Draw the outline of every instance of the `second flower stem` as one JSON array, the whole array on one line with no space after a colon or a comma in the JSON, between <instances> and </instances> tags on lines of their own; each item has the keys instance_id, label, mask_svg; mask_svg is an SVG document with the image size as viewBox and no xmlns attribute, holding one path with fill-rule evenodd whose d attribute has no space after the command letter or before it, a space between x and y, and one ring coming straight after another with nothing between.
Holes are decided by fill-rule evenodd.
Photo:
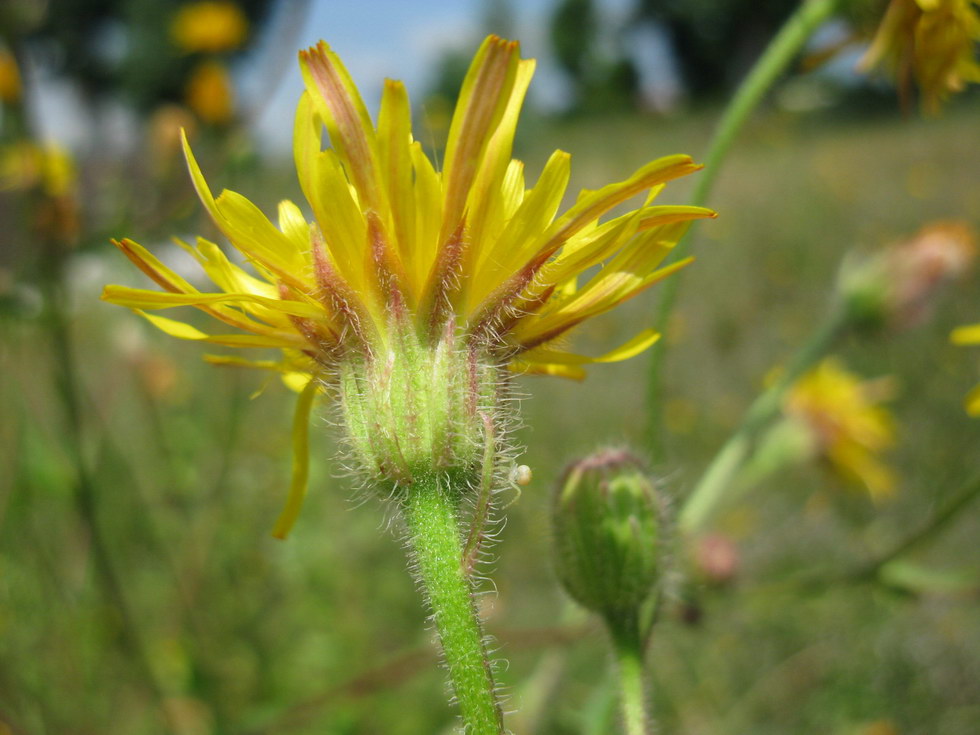
<instances>
[{"instance_id":1,"label":"second flower stem","mask_svg":"<svg viewBox=\"0 0 980 735\"><path fill-rule=\"evenodd\" d=\"M768 91L793 60L816 29L821 26L835 11L842 0L803 0L798 8L785 23L749 72L726 107L716 128L704 161L705 169L698 178L690 203L699 206L706 204L722 164L739 132ZM650 432L653 459L658 462L665 460L663 416L663 394L665 345L661 344L652 354L649 380ZM676 299L680 278L676 275L664 283L655 321L655 328L663 335ZM684 255L690 230L675 246L670 262L677 260Z\"/></svg>"},{"instance_id":2,"label":"second flower stem","mask_svg":"<svg viewBox=\"0 0 980 735\"><path fill-rule=\"evenodd\" d=\"M497 701L495 683L469 579L464 570L462 560L463 552L457 515L458 495L444 477L431 476L415 482L408 489L402 507L420 586L427 599L440 640L453 689L467 735L501 735L503 731L502 713Z\"/></svg>"}]
</instances>

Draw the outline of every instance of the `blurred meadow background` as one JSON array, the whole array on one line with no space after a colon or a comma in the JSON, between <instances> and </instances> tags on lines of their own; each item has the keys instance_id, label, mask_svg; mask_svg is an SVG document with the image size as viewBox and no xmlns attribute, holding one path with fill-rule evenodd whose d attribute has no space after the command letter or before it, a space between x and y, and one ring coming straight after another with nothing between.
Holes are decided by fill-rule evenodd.
<instances>
[{"instance_id":1,"label":"blurred meadow background","mask_svg":"<svg viewBox=\"0 0 980 735\"><path fill-rule=\"evenodd\" d=\"M0 733L7 735L142 733L205 735L304 733L411 735L453 731L436 650L388 508L355 496L334 461L336 444L326 415L314 422L310 495L293 535L283 543L269 536L288 484L292 403L278 379L203 363L201 345L170 339L128 311L99 302L103 283L148 284L107 241L131 236L179 270L191 261L169 238L218 235L196 198L179 150L178 128L186 128L212 187L239 190L270 213L283 197L302 202L290 154L293 106L302 87L294 54L323 37L344 59L374 112L383 76L407 80L419 138L437 157L465 64L487 31L515 38L541 63L515 147L534 177L555 147L572 153L572 192L620 179L651 158L676 152L702 156L723 103L796 2L605 0L367 3L238 1L234 21L218 14L202 29L177 24L182 4L153 0L6 0L0 10L0 626ZM945 290L918 325L849 335L834 352L850 370L868 379L892 375L896 443L883 457L898 478L893 496L877 501L818 461L777 472L722 508L708 526L724 557L720 572L678 544L648 659L652 706L660 732L689 734L972 735L980 731L980 516L968 504L885 576L850 574L926 525L976 471L980 424L963 410L963 397L977 380L979 351L950 345L951 329L980 320L980 276L972 269ZM777 86L740 136L708 204L721 216L699 226L666 336L665 451L652 467L674 501L684 498L772 372L792 354L830 307L845 255L878 252L938 220L980 225L980 96L966 92L933 118L901 104L890 84L854 73L859 44L815 69L803 59ZM515 733L615 733L609 661L601 627L567 602L552 572L549 511L554 484L568 461L609 443L649 454L649 354L626 363L596 366L583 384L521 377L523 424L517 435L535 479L506 513L492 567L495 591L480 600L507 667L502 673ZM578 334L576 348L609 349L653 321L656 288ZM851 35L860 18L828 23L807 51L815 55ZM669 203L687 203L691 184L682 180L668 190Z\"/></svg>"}]
</instances>

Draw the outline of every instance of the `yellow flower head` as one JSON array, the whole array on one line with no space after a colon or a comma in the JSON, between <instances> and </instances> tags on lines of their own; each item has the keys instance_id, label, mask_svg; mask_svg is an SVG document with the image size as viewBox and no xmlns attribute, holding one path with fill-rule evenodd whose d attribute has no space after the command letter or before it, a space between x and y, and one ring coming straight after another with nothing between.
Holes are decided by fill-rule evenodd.
<instances>
[{"instance_id":1,"label":"yellow flower head","mask_svg":"<svg viewBox=\"0 0 980 735\"><path fill-rule=\"evenodd\" d=\"M0 48L0 102L10 104L19 102L21 94L21 77L17 62L13 54L7 48Z\"/></svg>"},{"instance_id":2,"label":"yellow flower head","mask_svg":"<svg viewBox=\"0 0 980 735\"><path fill-rule=\"evenodd\" d=\"M580 194L575 204L556 217L569 179L569 154L555 151L534 186L525 184L523 163L510 158L517 117L534 69L534 60L520 60L518 44L490 36L481 46L465 79L450 128L442 172L436 170L412 135L409 99L401 82L386 81L377 122L373 123L344 65L325 43L299 54L306 87L296 113L294 151L299 180L314 217L311 222L293 202L280 202L277 227L243 196L227 190L214 198L185 140L185 151L198 196L219 228L256 271L254 276L231 262L216 245L201 238L191 250L218 289L201 292L130 239L115 243L164 292L108 286L103 298L137 310L172 336L226 345L281 348L284 360L250 364L286 373L295 384L337 385L355 446L380 473L400 482L413 475L417 446L405 447L401 433L424 444L431 460L432 444L480 433L497 405L481 376L509 367L511 371L581 378L586 363L623 360L648 348L660 335L648 329L605 356L588 357L561 350L555 342L582 321L610 310L687 264L690 259L659 268L690 221L715 215L701 207L654 205L653 200L667 182L700 168L686 155L667 156L647 164L623 181ZM207 334L186 324L143 312L190 304L239 331L232 334ZM402 411L411 425L368 437L367 418ZM454 400L424 409L416 401L442 379L453 385L437 389ZM599 218L621 203L645 192L642 207L600 223ZM454 427L447 433L424 423L445 413ZM469 449L456 447L439 455L457 458ZM321 149L322 129L326 128L332 147ZM384 462L375 455L381 445L391 450ZM384 397L362 406L362 395ZM216 357L215 362L241 364L245 361Z\"/></svg>"},{"instance_id":3,"label":"yellow flower head","mask_svg":"<svg viewBox=\"0 0 980 735\"><path fill-rule=\"evenodd\" d=\"M232 83L225 66L216 61L201 62L192 72L185 87L185 98L188 106L203 122L214 125L222 125L227 123L233 118L235 97Z\"/></svg>"},{"instance_id":4,"label":"yellow flower head","mask_svg":"<svg viewBox=\"0 0 980 735\"><path fill-rule=\"evenodd\" d=\"M921 92L923 106L928 113L937 114L941 105L952 93L962 91L969 82L980 82L980 67L975 56L975 45L980 39L980 0L891 0L881 24L860 65L864 69L882 67L894 75L903 91L907 90L913 78Z\"/></svg>"},{"instance_id":5,"label":"yellow flower head","mask_svg":"<svg viewBox=\"0 0 980 735\"><path fill-rule=\"evenodd\" d=\"M807 428L819 452L844 477L864 485L874 501L893 495L896 483L893 472L879 460L879 455L895 444L895 422L889 411L879 404L894 391L891 381L862 381L860 377L847 371L836 359L828 358L798 380L788 393L784 403L784 413Z\"/></svg>"},{"instance_id":6,"label":"yellow flower head","mask_svg":"<svg viewBox=\"0 0 980 735\"><path fill-rule=\"evenodd\" d=\"M171 38L184 51L190 53L200 52L215 53L230 51L240 47L248 36L248 21L241 9L233 2L205 0L186 4L180 7L175 14L171 27Z\"/></svg>"}]
</instances>

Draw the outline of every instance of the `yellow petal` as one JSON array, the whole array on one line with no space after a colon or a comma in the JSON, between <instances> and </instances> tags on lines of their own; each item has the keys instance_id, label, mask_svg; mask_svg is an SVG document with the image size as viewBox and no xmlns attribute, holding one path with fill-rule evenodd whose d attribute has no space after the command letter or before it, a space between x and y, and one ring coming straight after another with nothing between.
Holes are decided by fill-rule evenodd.
<instances>
[{"instance_id":1,"label":"yellow petal","mask_svg":"<svg viewBox=\"0 0 980 735\"><path fill-rule=\"evenodd\" d=\"M613 271L608 267L585 286L550 312L546 311L522 321L515 330L516 339L528 348L550 341L585 320L605 312L646 289L692 262L693 258L689 257L644 276L625 270Z\"/></svg>"},{"instance_id":2,"label":"yellow petal","mask_svg":"<svg viewBox=\"0 0 980 735\"><path fill-rule=\"evenodd\" d=\"M234 192L224 191L218 200L214 199L186 138L186 134L182 130L182 139L185 156L194 185L199 197L217 226L230 241L248 257L255 260L287 283L303 288L295 274L303 272L306 264L302 254L292 247L289 240L264 217L258 208L244 197Z\"/></svg>"},{"instance_id":3,"label":"yellow petal","mask_svg":"<svg viewBox=\"0 0 980 735\"><path fill-rule=\"evenodd\" d=\"M518 359L513 361L508 365L508 369L512 372L520 374L556 376L574 380L582 380L587 376L586 372L583 368L573 365L559 364L537 363L529 362Z\"/></svg>"},{"instance_id":4,"label":"yellow petal","mask_svg":"<svg viewBox=\"0 0 980 735\"><path fill-rule=\"evenodd\" d=\"M308 319L321 320L324 313L320 307L298 301L267 298L253 294L235 293L195 293L189 294L164 292L113 285L105 286L102 298L111 303L136 309L158 309L189 305L193 306L243 302L247 304L256 303L279 312Z\"/></svg>"},{"instance_id":5,"label":"yellow petal","mask_svg":"<svg viewBox=\"0 0 980 735\"><path fill-rule=\"evenodd\" d=\"M235 347L297 348L305 343L298 337L291 339L286 336L278 337L249 334L209 335L188 324L156 315L150 314L138 309L133 310L142 316L159 329L170 336L186 340L201 341Z\"/></svg>"},{"instance_id":6,"label":"yellow petal","mask_svg":"<svg viewBox=\"0 0 980 735\"><path fill-rule=\"evenodd\" d=\"M197 290L189 283L175 272L168 268L145 248L132 240L124 238L120 241L112 240L113 244L117 246L126 256L133 263L143 272L159 285L171 291L193 292Z\"/></svg>"},{"instance_id":7,"label":"yellow petal","mask_svg":"<svg viewBox=\"0 0 980 735\"><path fill-rule=\"evenodd\" d=\"M651 187L696 171L703 168L686 155L674 155L661 158L646 164L626 180L606 186L581 198L573 207L554 223L540 239L534 261L542 262L552 255L567 239L620 203Z\"/></svg>"},{"instance_id":8,"label":"yellow petal","mask_svg":"<svg viewBox=\"0 0 980 735\"><path fill-rule=\"evenodd\" d=\"M471 243L467 257L469 263L477 262L481 245L486 241L488 234L488 223L506 222L509 217L506 211L515 194L523 198L523 177L519 191L513 186L502 188L505 176L523 169L521 162L512 162L510 157L519 114L535 67L534 60L522 60L518 64L512 91L501 119L487 145L478 173L468 194L467 207L467 226ZM509 171L517 164L514 172Z\"/></svg>"},{"instance_id":9,"label":"yellow petal","mask_svg":"<svg viewBox=\"0 0 980 735\"><path fill-rule=\"evenodd\" d=\"M514 88L519 59L519 45L491 35L483 42L474 59L464 80L450 127L445 154L445 201L443 225L439 240L444 243L456 229L462 217L470 189L479 169L484 152L510 101Z\"/></svg>"},{"instance_id":10,"label":"yellow petal","mask_svg":"<svg viewBox=\"0 0 980 735\"><path fill-rule=\"evenodd\" d=\"M468 301L471 312L506 279L531 258L534 253L535 239L554 217L564 195L570 175L570 155L562 151L555 151L548 160L535 186L524 197L519 207L507 224L503 232L492 245L483 249L477 264L478 277L474 279Z\"/></svg>"},{"instance_id":11,"label":"yellow petal","mask_svg":"<svg viewBox=\"0 0 980 735\"><path fill-rule=\"evenodd\" d=\"M300 63L306 87L319 114L327 127L331 143L342 161L364 207L382 213L383 218L387 217L385 199L378 177L378 159L375 133L370 117L357 89L340 59L322 40L316 47L300 52Z\"/></svg>"},{"instance_id":12,"label":"yellow petal","mask_svg":"<svg viewBox=\"0 0 980 735\"><path fill-rule=\"evenodd\" d=\"M408 263L414 255L415 215L415 194L413 183L411 146L412 142L410 104L404 85L400 82L386 80L383 92L378 121L378 136L379 156L382 178L385 183L391 214L391 224L389 234L394 240L401 262ZM414 297L417 292L417 283L409 285ZM414 278L414 272L405 267L407 277Z\"/></svg>"},{"instance_id":13,"label":"yellow petal","mask_svg":"<svg viewBox=\"0 0 980 735\"><path fill-rule=\"evenodd\" d=\"M318 382L311 378L299 395L293 421L293 460L291 485L285 506L275 524L272 535L279 539L285 539L294 525L302 506L307 490L309 471L309 457L308 434L310 417L314 400L318 391Z\"/></svg>"},{"instance_id":14,"label":"yellow petal","mask_svg":"<svg viewBox=\"0 0 980 735\"><path fill-rule=\"evenodd\" d=\"M418 285L419 290L415 295L416 302L420 297L422 288L435 261L439 248L439 235L442 226L443 198L442 178L423 151L420 143L414 142L411 148L411 153L415 178L416 216L415 251L412 258L406 265L411 272L410 281Z\"/></svg>"},{"instance_id":15,"label":"yellow petal","mask_svg":"<svg viewBox=\"0 0 980 735\"><path fill-rule=\"evenodd\" d=\"M667 224L692 220L710 218L717 218L717 212L704 207L694 206L680 206L660 205L643 209L639 230L646 230Z\"/></svg>"},{"instance_id":16,"label":"yellow petal","mask_svg":"<svg viewBox=\"0 0 980 735\"><path fill-rule=\"evenodd\" d=\"M593 357L571 353L540 348L536 348L522 355L521 359L530 362L569 365L580 365L596 363L611 363L629 359L645 351L660 339L660 334L654 330L648 329L642 331L625 343L614 349L598 357Z\"/></svg>"},{"instance_id":17,"label":"yellow petal","mask_svg":"<svg viewBox=\"0 0 980 735\"><path fill-rule=\"evenodd\" d=\"M284 200L279 203L278 213L279 217L279 228L290 241L297 252L303 252L307 250L310 242L309 225L298 206L289 200Z\"/></svg>"}]
</instances>

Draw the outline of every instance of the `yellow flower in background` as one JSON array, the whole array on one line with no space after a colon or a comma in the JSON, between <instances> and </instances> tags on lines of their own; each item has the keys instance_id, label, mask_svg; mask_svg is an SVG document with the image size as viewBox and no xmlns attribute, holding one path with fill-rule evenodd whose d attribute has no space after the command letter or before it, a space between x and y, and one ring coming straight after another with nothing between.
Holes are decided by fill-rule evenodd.
<instances>
[{"instance_id":1,"label":"yellow flower in background","mask_svg":"<svg viewBox=\"0 0 980 735\"><path fill-rule=\"evenodd\" d=\"M880 455L895 444L896 427L893 415L880 403L894 393L894 383L886 379L866 381L846 370L838 360L829 357L798 380L784 398L784 413L807 430L819 455L828 460L837 472L845 478L863 484L873 500L878 501L894 494L897 479L891 469L880 460Z\"/></svg>"},{"instance_id":2,"label":"yellow flower in background","mask_svg":"<svg viewBox=\"0 0 980 735\"><path fill-rule=\"evenodd\" d=\"M213 125L222 125L230 122L234 114L234 89L228 72L224 65L216 61L201 62L192 72L185 87L185 100L188 106L203 122Z\"/></svg>"},{"instance_id":3,"label":"yellow flower in background","mask_svg":"<svg viewBox=\"0 0 980 735\"><path fill-rule=\"evenodd\" d=\"M21 78L19 68L16 60L12 53L6 48L0 48L0 102L11 104L19 101L21 94Z\"/></svg>"},{"instance_id":4,"label":"yellow flower in background","mask_svg":"<svg viewBox=\"0 0 980 735\"><path fill-rule=\"evenodd\" d=\"M963 326L956 329L951 333L951 340L953 344L960 345L976 345L980 344L980 323L975 325ZM975 417L980 416L980 385L978 385L967 394L965 401L965 407L968 414Z\"/></svg>"},{"instance_id":5,"label":"yellow flower in background","mask_svg":"<svg viewBox=\"0 0 980 735\"><path fill-rule=\"evenodd\" d=\"M254 269L254 275L234 264L215 244L201 238L189 249L218 288L202 293L130 239L116 246L165 291L107 286L103 299L134 309L172 336L230 346L280 348L282 360L250 362L224 356L211 361L282 371L294 387L305 386L297 420L297 436L305 442L305 421L315 384L339 390L355 442L384 475L411 476L413 457L394 429L366 437L365 419L404 409L410 420L403 433L420 442L416 418L452 413L452 430L430 429L433 437L477 437L448 453L469 453L498 408L493 382L500 369L581 378L587 363L621 361L649 348L660 336L649 328L607 354L592 358L563 350L558 340L581 322L612 309L689 263L691 258L659 267L691 220L716 216L707 208L653 204L667 182L700 169L687 155L666 156L645 165L625 180L580 194L573 206L557 216L569 180L570 156L559 150L550 157L535 185L526 184L523 164L510 156L518 115L536 64L520 58L518 44L490 36L481 46L466 76L450 127L442 172L437 171L412 135L409 99L402 83L386 80L377 123L373 123L344 65L325 43L299 54L306 87L296 114L294 148L299 181L313 214L312 223L297 205L287 200L279 204L278 228L244 196L227 190L215 199L185 140L185 152L197 192L216 225ZM145 311L191 305L238 331L215 335ZM421 409L435 374L450 383L451 404ZM638 195L645 196L639 208L600 223L602 215ZM379 460L372 454L380 444L394 444L394 460ZM326 128L332 147L321 150L322 129ZM385 398L362 406L363 394Z\"/></svg>"},{"instance_id":6,"label":"yellow flower in background","mask_svg":"<svg viewBox=\"0 0 980 735\"><path fill-rule=\"evenodd\" d=\"M77 178L74 160L70 152L58 144L39 145L25 140L0 148L0 190L25 190L38 187L49 197L59 197L67 195L73 191Z\"/></svg>"},{"instance_id":7,"label":"yellow flower in background","mask_svg":"<svg viewBox=\"0 0 980 735\"><path fill-rule=\"evenodd\" d=\"M891 0L881 24L869 48L860 63L862 69L883 68L895 76L902 90L906 92L913 78L921 93L923 107L928 113L937 114L942 103L952 94L963 90L968 83L980 82L980 65L977 61L975 47L980 38L979 0Z\"/></svg>"},{"instance_id":8,"label":"yellow flower in background","mask_svg":"<svg viewBox=\"0 0 980 735\"><path fill-rule=\"evenodd\" d=\"M176 45L186 52L191 53L197 52L216 53L231 51L241 46L248 34L248 21L242 10L234 2L216 1L203 1L185 4L176 11L171 27L171 36Z\"/></svg>"}]
</instances>

